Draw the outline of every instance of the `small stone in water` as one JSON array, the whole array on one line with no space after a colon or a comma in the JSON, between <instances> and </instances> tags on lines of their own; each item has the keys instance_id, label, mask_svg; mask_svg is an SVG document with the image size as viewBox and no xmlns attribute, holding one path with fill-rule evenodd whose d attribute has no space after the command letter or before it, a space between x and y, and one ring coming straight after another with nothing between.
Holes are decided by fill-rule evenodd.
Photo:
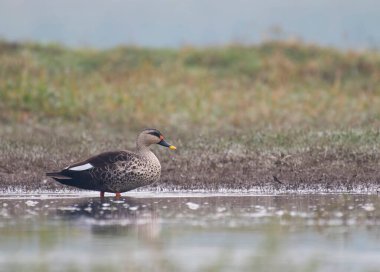
<instances>
[{"instance_id":1,"label":"small stone in water","mask_svg":"<svg viewBox=\"0 0 380 272\"><path fill-rule=\"evenodd\" d=\"M226 211L226 208L224 207L218 207L217 210L218 214L219 213Z\"/></svg>"},{"instance_id":2,"label":"small stone in water","mask_svg":"<svg viewBox=\"0 0 380 272\"><path fill-rule=\"evenodd\" d=\"M372 203L368 203L364 205L363 204L363 209L367 211L374 211L375 209L374 205Z\"/></svg>"},{"instance_id":3,"label":"small stone in water","mask_svg":"<svg viewBox=\"0 0 380 272\"><path fill-rule=\"evenodd\" d=\"M195 203L189 202L187 202L186 205L187 205L189 209L196 210L198 209L200 205Z\"/></svg>"},{"instance_id":4,"label":"small stone in water","mask_svg":"<svg viewBox=\"0 0 380 272\"><path fill-rule=\"evenodd\" d=\"M39 201L35 201L29 200L24 203L28 206L34 206L39 203L37 202Z\"/></svg>"}]
</instances>

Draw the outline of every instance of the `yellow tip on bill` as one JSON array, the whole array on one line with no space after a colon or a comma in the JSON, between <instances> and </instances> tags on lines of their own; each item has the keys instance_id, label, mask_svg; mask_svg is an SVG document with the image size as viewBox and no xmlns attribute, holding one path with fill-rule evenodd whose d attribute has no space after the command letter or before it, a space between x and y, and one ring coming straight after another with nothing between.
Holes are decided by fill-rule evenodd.
<instances>
[{"instance_id":1,"label":"yellow tip on bill","mask_svg":"<svg viewBox=\"0 0 380 272\"><path fill-rule=\"evenodd\" d=\"M176 150L176 147L172 145L171 146L170 144L169 149L174 150Z\"/></svg>"}]
</instances>

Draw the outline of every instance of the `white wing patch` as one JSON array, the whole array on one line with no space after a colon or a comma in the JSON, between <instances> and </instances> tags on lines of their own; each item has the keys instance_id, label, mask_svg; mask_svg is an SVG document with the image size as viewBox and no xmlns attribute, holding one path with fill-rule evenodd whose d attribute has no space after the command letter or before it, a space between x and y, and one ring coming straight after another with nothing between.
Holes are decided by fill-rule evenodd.
<instances>
[{"instance_id":1,"label":"white wing patch","mask_svg":"<svg viewBox=\"0 0 380 272\"><path fill-rule=\"evenodd\" d=\"M92 164L88 163L85 163L87 164L77 166L70 168L68 168L68 170L77 171L82 171L90 169L94 167Z\"/></svg>"}]
</instances>

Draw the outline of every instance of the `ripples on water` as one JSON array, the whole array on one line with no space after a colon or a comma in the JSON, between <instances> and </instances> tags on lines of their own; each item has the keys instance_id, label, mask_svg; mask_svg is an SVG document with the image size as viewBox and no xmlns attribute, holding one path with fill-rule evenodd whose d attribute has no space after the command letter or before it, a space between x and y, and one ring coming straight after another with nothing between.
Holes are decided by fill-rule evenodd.
<instances>
[{"instance_id":1,"label":"ripples on water","mask_svg":"<svg viewBox=\"0 0 380 272\"><path fill-rule=\"evenodd\" d=\"M380 265L380 201L378 195L289 195L267 196L183 196L127 197L117 200L111 197L101 200L95 197L74 197L58 198L54 196L37 196L11 197L3 196L0 200L0 271L91 271L95 270L120 271L132 270L155 271L200 271L204 270L221 271L239 270L244 271L260 270L273 271L376 271Z\"/></svg>"}]
</instances>

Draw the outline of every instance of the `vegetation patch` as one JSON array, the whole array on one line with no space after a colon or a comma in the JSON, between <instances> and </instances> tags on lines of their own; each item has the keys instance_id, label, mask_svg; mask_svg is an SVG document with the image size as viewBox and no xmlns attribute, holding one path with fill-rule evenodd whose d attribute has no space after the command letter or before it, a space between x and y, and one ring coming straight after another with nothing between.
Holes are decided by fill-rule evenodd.
<instances>
[{"instance_id":1,"label":"vegetation patch","mask_svg":"<svg viewBox=\"0 0 380 272\"><path fill-rule=\"evenodd\" d=\"M163 170L161 182L155 186L160 190L178 189L211 190L222 188L244 190L255 188L281 190L372 190L379 185L380 56L379 52L350 52L299 43L270 42L255 46L234 45L215 48L150 49L131 47L122 47L106 50L64 48L58 45L22 44L1 41L0 46L0 180L3 188L13 187L59 189L63 187L44 177L44 172L58 169L70 163L102 151L129 148L133 148L136 134L145 127L155 127L162 131L178 149L175 153L154 147L162 162Z\"/></svg>"}]
</instances>

